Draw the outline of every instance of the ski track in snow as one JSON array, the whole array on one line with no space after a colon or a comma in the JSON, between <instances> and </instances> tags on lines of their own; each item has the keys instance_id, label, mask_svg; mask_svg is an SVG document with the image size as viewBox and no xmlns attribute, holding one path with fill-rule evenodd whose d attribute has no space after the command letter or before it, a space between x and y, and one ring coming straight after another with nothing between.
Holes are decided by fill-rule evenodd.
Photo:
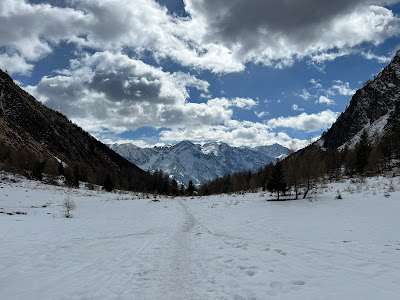
<instances>
[{"instance_id":1,"label":"ski track in snow","mask_svg":"<svg viewBox=\"0 0 400 300\"><path fill-rule=\"evenodd\" d=\"M400 292L400 235L398 231L398 212L400 208L400 191L392 192L389 198L383 196L390 180L372 180L362 184L360 193L344 192L354 186L347 183L337 184L325 188L324 195L315 194L312 202L304 200L289 202L265 202L266 194L232 195L189 198L161 198L158 204L131 194L122 195L47 186L25 180L17 183L0 182L0 258L0 299L253 299L397 299ZM77 208L72 219L61 218L60 203L68 195L75 200ZM343 200L333 200L338 189L342 190ZM14 211L24 211L26 215L5 215ZM392 179L396 185L400 186L399 179Z\"/></svg>"},{"instance_id":2,"label":"ski track in snow","mask_svg":"<svg viewBox=\"0 0 400 300\"><path fill-rule=\"evenodd\" d=\"M187 209L181 200L176 200L183 213L183 224L179 226L177 230L173 235L169 245L170 250L166 260L166 266L165 266L161 276L162 288L164 295L169 299L194 299L198 297L191 287L197 284L200 277L198 273L202 270L194 268L195 259L194 255L195 255L191 238L192 232L191 232L196 222L192 214Z\"/></svg>"}]
</instances>

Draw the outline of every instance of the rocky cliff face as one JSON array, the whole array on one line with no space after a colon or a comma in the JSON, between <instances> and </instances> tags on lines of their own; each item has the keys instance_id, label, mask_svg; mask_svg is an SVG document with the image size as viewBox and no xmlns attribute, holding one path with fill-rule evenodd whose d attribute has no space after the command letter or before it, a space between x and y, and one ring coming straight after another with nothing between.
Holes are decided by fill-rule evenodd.
<instances>
[{"instance_id":1,"label":"rocky cliff face","mask_svg":"<svg viewBox=\"0 0 400 300\"><path fill-rule=\"evenodd\" d=\"M353 97L347 109L340 116L337 120L322 138L320 143L326 148L339 148L345 145L353 146L356 143L361 133L364 129L368 132L370 137L378 139L388 133L393 127L393 123L397 121L400 117L396 111L396 106L398 106L400 101L400 49L390 64L383 69L376 78L357 91Z\"/></svg>"}]
</instances>

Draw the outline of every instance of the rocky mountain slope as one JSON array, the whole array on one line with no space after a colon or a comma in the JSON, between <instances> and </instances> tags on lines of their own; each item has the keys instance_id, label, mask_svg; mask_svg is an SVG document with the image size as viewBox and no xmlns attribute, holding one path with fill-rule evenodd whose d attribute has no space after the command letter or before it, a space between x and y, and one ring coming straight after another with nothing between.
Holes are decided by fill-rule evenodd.
<instances>
[{"instance_id":1,"label":"rocky mountain slope","mask_svg":"<svg viewBox=\"0 0 400 300\"><path fill-rule=\"evenodd\" d=\"M390 64L383 69L376 78L357 91L353 97L347 109L340 116L337 120L322 138L319 144L326 148L342 148L346 145L351 147L356 143L363 130L367 130L371 140L379 139L386 134L390 133L391 129L398 123L400 110L400 49Z\"/></svg>"},{"instance_id":2,"label":"rocky mountain slope","mask_svg":"<svg viewBox=\"0 0 400 300\"><path fill-rule=\"evenodd\" d=\"M22 159L17 156L24 155L28 158L34 156L36 160L59 163L63 162L65 166L78 166L88 179L93 182L101 183L108 172L113 175L115 181L125 188L139 186L150 179L148 174L91 136L60 113L46 107L16 85L8 74L0 70L0 163L15 164ZM135 178L134 182L128 178Z\"/></svg>"},{"instance_id":3,"label":"rocky mountain slope","mask_svg":"<svg viewBox=\"0 0 400 300\"><path fill-rule=\"evenodd\" d=\"M192 143L188 141L184 141L172 146L148 148L140 148L132 144L113 144L108 146L118 153L143 169L153 171L158 169L173 175L175 179L186 184L191 180L196 184L198 184L224 175L246 170L256 170L271 162L275 162L276 158L288 154L288 149L277 144L270 146L257 147L252 149L243 147L242 148L232 147L224 143L213 142L202 145Z\"/></svg>"}]
</instances>

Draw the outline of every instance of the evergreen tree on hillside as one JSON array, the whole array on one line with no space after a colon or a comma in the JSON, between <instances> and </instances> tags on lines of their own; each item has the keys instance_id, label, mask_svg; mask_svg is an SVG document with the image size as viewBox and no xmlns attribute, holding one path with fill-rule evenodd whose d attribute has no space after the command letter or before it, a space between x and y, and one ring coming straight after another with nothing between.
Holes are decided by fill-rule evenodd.
<instances>
[{"instance_id":1,"label":"evergreen tree on hillside","mask_svg":"<svg viewBox=\"0 0 400 300\"><path fill-rule=\"evenodd\" d=\"M72 187L79 187L79 179L75 177L74 173L77 173L70 167L68 167L64 169L64 175L65 181L64 181L67 186Z\"/></svg>"},{"instance_id":2,"label":"evergreen tree on hillside","mask_svg":"<svg viewBox=\"0 0 400 300\"><path fill-rule=\"evenodd\" d=\"M46 161L39 161L39 160L33 163L32 170L31 174L33 178L37 180L41 180L43 179L42 174L44 167L46 163Z\"/></svg>"},{"instance_id":3,"label":"evergreen tree on hillside","mask_svg":"<svg viewBox=\"0 0 400 300\"><path fill-rule=\"evenodd\" d=\"M180 187L179 191L180 195L185 195L185 191L186 192L184 184L181 184Z\"/></svg>"},{"instance_id":4,"label":"evergreen tree on hillside","mask_svg":"<svg viewBox=\"0 0 400 300\"><path fill-rule=\"evenodd\" d=\"M105 179L104 184L104 189L109 192L110 192L114 189L114 185L111 178L110 174L108 173Z\"/></svg>"},{"instance_id":5,"label":"evergreen tree on hillside","mask_svg":"<svg viewBox=\"0 0 400 300\"><path fill-rule=\"evenodd\" d=\"M171 186L171 194L174 196L179 195L179 190L178 183L176 179L172 179Z\"/></svg>"},{"instance_id":6,"label":"evergreen tree on hillside","mask_svg":"<svg viewBox=\"0 0 400 300\"><path fill-rule=\"evenodd\" d=\"M281 162L279 161L278 161L273 168L270 180L268 182L267 187L268 191L273 192L277 192L278 199L279 201L280 193L285 193L287 189L286 184L284 177L284 174Z\"/></svg>"},{"instance_id":7,"label":"evergreen tree on hillside","mask_svg":"<svg viewBox=\"0 0 400 300\"><path fill-rule=\"evenodd\" d=\"M62 175L63 177L64 173L64 167L62 163L60 162L59 161L58 170L59 175Z\"/></svg>"},{"instance_id":8,"label":"evergreen tree on hillside","mask_svg":"<svg viewBox=\"0 0 400 300\"><path fill-rule=\"evenodd\" d=\"M356 148L356 170L359 174L364 172L364 168L367 166L368 162L368 158L371 150L370 143L368 135L368 133L364 130L360 136L360 140Z\"/></svg>"},{"instance_id":9,"label":"evergreen tree on hillside","mask_svg":"<svg viewBox=\"0 0 400 300\"><path fill-rule=\"evenodd\" d=\"M194 188L194 186L192 180L190 180L188 186L188 194L189 196L193 196Z\"/></svg>"}]
</instances>

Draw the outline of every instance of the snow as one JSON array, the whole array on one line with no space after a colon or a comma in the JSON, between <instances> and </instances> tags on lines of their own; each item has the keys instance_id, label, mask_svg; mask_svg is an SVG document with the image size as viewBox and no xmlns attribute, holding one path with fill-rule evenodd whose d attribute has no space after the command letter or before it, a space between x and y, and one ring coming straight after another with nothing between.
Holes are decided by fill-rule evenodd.
<instances>
[{"instance_id":1,"label":"snow","mask_svg":"<svg viewBox=\"0 0 400 300\"><path fill-rule=\"evenodd\" d=\"M392 111L389 111L388 113L379 118L371 124L369 122L365 124L364 128L361 130L356 134L347 142L338 148L339 151L342 151L347 145L350 149L354 149L354 148L360 140L360 138L364 130L366 130L368 134L369 139L375 143L376 142L382 137L384 132L384 128L387 123L389 118Z\"/></svg>"},{"instance_id":2,"label":"snow","mask_svg":"<svg viewBox=\"0 0 400 300\"><path fill-rule=\"evenodd\" d=\"M68 165L60 159L58 157L54 156L54 158L58 161L56 162L61 163L64 168L68 167Z\"/></svg>"},{"instance_id":3,"label":"snow","mask_svg":"<svg viewBox=\"0 0 400 300\"><path fill-rule=\"evenodd\" d=\"M371 178L366 181L356 180L322 185L310 200L267 202L271 197L263 193L223 195L191 198L159 198L160 202L153 202L144 195L128 193L111 193L51 186L3 174L0 185L0 264L0 298L5 299L397 299L400 292L400 238L398 213L400 209L400 178ZM70 219L62 217L61 202L69 196L78 206ZM338 189L343 199L335 199ZM26 214L7 215L18 211Z\"/></svg>"},{"instance_id":4,"label":"snow","mask_svg":"<svg viewBox=\"0 0 400 300\"><path fill-rule=\"evenodd\" d=\"M227 145L226 144L219 142L210 142L201 145L201 152L207 155L209 154L213 154L214 156L218 157L221 151L221 145L223 146Z\"/></svg>"},{"instance_id":5,"label":"snow","mask_svg":"<svg viewBox=\"0 0 400 300\"><path fill-rule=\"evenodd\" d=\"M174 176L177 181L187 185L191 179L195 185L199 185L204 182L236 172L251 170L255 171L271 162L275 162L275 157L285 157L281 154L286 154L288 149L280 145L262 146L254 148L242 147L243 148L232 147L227 144L220 142L213 142L201 144L194 144L188 141L184 141L175 145L166 147L144 148L140 148L131 144L118 144L108 145L112 149L144 170L154 171L158 169Z\"/></svg>"}]
</instances>

